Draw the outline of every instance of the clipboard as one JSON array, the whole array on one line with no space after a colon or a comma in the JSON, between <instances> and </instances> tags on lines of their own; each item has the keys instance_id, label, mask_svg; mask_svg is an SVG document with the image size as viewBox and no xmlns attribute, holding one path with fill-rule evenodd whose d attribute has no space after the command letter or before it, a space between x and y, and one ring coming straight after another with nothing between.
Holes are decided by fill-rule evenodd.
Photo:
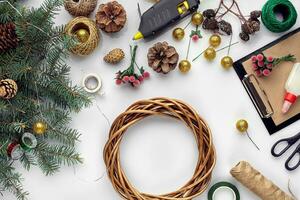
<instances>
[{"instance_id":1,"label":"clipboard","mask_svg":"<svg viewBox=\"0 0 300 200\"><path fill-rule=\"evenodd\" d=\"M268 56L269 55L275 57L281 57L292 53L297 59L298 63L300 60L300 27L261 48L255 51L235 62L233 66L246 91L251 99L258 113L270 135L286 127L300 119L300 99L292 106L290 111L286 114L281 113L281 108L284 100L285 88L284 89L285 83L294 64L290 62L284 62L274 68L270 76L268 77L257 77L251 66L251 57L260 53L263 53Z\"/></svg>"}]
</instances>

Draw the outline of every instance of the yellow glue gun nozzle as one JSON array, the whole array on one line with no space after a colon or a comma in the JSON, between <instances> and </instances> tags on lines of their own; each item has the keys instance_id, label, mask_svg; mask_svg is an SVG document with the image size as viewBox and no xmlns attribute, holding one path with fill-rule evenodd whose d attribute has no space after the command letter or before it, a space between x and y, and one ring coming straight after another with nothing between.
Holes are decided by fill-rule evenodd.
<instances>
[{"instance_id":1,"label":"yellow glue gun nozzle","mask_svg":"<svg viewBox=\"0 0 300 200\"><path fill-rule=\"evenodd\" d=\"M138 32L134 35L133 40L138 40L144 38L143 34L140 32Z\"/></svg>"}]
</instances>

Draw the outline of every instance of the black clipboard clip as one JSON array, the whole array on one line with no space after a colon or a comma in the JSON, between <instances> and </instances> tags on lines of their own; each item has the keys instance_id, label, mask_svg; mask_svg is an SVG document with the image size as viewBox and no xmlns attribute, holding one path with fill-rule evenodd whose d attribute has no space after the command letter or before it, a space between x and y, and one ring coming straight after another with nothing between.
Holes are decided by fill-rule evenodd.
<instances>
[{"instance_id":1,"label":"black clipboard clip","mask_svg":"<svg viewBox=\"0 0 300 200\"><path fill-rule=\"evenodd\" d=\"M243 77L242 82L246 90L255 106L261 118L270 118L274 113L274 111L268 98L266 93L262 87L260 85L256 77L252 74L248 75L248 74Z\"/></svg>"}]
</instances>

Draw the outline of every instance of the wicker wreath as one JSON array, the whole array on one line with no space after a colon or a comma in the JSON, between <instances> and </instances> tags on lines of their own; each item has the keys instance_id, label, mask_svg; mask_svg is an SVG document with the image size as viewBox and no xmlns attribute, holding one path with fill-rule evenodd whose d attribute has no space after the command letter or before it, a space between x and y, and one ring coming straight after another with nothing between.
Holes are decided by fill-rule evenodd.
<instances>
[{"instance_id":1,"label":"wicker wreath","mask_svg":"<svg viewBox=\"0 0 300 200\"><path fill-rule=\"evenodd\" d=\"M110 130L109 139L106 144L104 150L104 159L109 177L115 190L125 199L130 200L148 200L152 199L159 200L190 200L203 193L207 188L211 179L213 169L215 165L216 159L214 145L213 145L211 132L208 126L202 118L197 113L193 108L181 101L165 98L156 98L148 100L142 100L137 102L132 105L123 113L116 118ZM177 119L185 123L190 128L194 135L197 142L199 153L197 165L193 176L185 185L175 192L161 195L154 195L142 193L140 192L131 185L121 167L120 160L120 145L123 135L128 128L146 117L155 115L165 116Z\"/></svg>"},{"instance_id":2,"label":"wicker wreath","mask_svg":"<svg viewBox=\"0 0 300 200\"><path fill-rule=\"evenodd\" d=\"M94 49L98 46L100 39L99 30L96 25L96 23L92 20L86 17L77 17L73 19L66 25L66 33L71 36L75 34L77 30L82 29L86 29L89 33L90 36L86 42L76 44L73 48L70 49L72 53L77 54L75 55L80 55L85 56L83 55L88 55L93 52Z\"/></svg>"},{"instance_id":3,"label":"wicker wreath","mask_svg":"<svg viewBox=\"0 0 300 200\"><path fill-rule=\"evenodd\" d=\"M90 13L94 11L97 5L97 0L65 0L64 5L66 10L72 15L76 17L77 16L86 16L86 17L90 15Z\"/></svg>"}]
</instances>

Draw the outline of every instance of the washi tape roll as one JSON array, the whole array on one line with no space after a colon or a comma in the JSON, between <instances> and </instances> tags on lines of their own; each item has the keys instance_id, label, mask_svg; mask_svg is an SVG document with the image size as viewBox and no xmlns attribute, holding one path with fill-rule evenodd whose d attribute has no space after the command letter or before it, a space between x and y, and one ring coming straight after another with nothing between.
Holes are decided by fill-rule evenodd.
<instances>
[{"instance_id":1,"label":"washi tape roll","mask_svg":"<svg viewBox=\"0 0 300 200\"><path fill-rule=\"evenodd\" d=\"M101 78L96 74L92 73L91 74L87 74L83 79L82 84L85 91L89 93L93 94L99 91L102 87L102 82ZM90 85L89 82L91 81L93 80L95 81L95 85Z\"/></svg>"},{"instance_id":2,"label":"washi tape roll","mask_svg":"<svg viewBox=\"0 0 300 200\"><path fill-rule=\"evenodd\" d=\"M37 141L36 137L32 134L28 132L27 132L23 134L21 139L21 143L20 144L22 148L26 151L28 151L35 148L37 145Z\"/></svg>"},{"instance_id":3,"label":"washi tape roll","mask_svg":"<svg viewBox=\"0 0 300 200\"><path fill-rule=\"evenodd\" d=\"M232 193L233 195L233 200L240 200L240 194L236 186L228 182L219 182L215 184L210 188L210 189L208 193L208 200L215 200L215 195L218 191L223 190L227 190L227 191Z\"/></svg>"},{"instance_id":4,"label":"washi tape roll","mask_svg":"<svg viewBox=\"0 0 300 200\"><path fill-rule=\"evenodd\" d=\"M7 155L13 160L17 160L22 157L22 156L24 153L24 152L21 147L19 143L15 141L11 143L8 146L7 151Z\"/></svg>"}]
</instances>

